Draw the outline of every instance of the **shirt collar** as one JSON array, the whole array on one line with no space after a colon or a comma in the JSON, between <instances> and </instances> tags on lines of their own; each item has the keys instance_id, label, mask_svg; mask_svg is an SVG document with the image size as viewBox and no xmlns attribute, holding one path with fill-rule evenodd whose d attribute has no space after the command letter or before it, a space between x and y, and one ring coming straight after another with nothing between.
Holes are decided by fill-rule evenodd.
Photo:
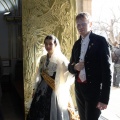
<instances>
[{"instance_id":1,"label":"shirt collar","mask_svg":"<svg viewBox=\"0 0 120 120\"><path fill-rule=\"evenodd\" d=\"M86 35L88 36L82 37L81 35L82 40L88 38L89 38L91 31Z\"/></svg>"}]
</instances>

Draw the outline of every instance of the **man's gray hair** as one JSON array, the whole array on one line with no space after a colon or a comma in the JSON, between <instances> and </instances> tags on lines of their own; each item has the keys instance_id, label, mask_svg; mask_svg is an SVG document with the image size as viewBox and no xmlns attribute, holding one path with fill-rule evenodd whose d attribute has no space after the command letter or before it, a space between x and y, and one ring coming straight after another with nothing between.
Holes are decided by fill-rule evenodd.
<instances>
[{"instance_id":1,"label":"man's gray hair","mask_svg":"<svg viewBox=\"0 0 120 120\"><path fill-rule=\"evenodd\" d=\"M83 18L85 18L85 19L89 21L87 22L92 22L92 18L90 14L87 12L81 12L76 16L76 20Z\"/></svg>"}]
</instances>

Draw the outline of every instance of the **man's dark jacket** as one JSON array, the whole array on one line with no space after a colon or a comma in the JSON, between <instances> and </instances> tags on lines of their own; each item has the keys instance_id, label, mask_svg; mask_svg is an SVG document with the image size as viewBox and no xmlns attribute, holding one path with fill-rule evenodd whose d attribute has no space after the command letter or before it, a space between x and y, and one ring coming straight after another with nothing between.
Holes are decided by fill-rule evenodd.
<instances>
[{"instance_id":1,"label":"man's dark jacket","mask_svg":"<svg viewBox=\"0 0 120 120\"><path fill-rule=\"evenodd\" d=\"M104 37L97 35L91 32L89 38L90 40L87 51L85 55L84 62L86 74L86 77L87 83L81 83L77 82L77 80L79 72L75 70L74 69L74 65L79 62L79 60L81 49L81 37L76 41L73 47L70 62L68 66L68 70L73 74L75 74L75 87L77 90L77 84L81 84L81 87L85 86L83 92L84 97L85 95L86 100L90 100L94 101L98 100L98 102L102 102L103 103L108 104L110 91L111 81L112 77L111 66L111 58L110 49L109 45Z\"/></svg>"}]
</instances>

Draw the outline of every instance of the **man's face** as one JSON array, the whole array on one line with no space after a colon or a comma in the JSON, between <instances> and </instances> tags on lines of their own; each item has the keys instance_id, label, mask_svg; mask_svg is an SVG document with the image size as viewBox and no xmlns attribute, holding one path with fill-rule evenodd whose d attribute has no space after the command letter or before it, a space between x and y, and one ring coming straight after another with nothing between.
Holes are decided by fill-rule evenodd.
<instances>
[{"instance_id":1,"label":"man's face","mask_svg":"<svg viewBox=\"0 0 120 120\"><path fill-rule=\"evenodd\" d=\"M89 21L84 18L81 18L76 20L77 29L79 33L82 37L84 37L88 34L91 29L92 23L91 22L87 22Z\"/></svg>"}]
</instances>

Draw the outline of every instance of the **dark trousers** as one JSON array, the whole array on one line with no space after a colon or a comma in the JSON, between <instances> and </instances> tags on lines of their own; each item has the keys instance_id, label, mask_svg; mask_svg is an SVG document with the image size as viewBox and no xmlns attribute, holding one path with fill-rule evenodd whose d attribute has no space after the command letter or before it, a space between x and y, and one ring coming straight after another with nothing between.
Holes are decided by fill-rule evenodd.
<instances>
[{"instance_id":1,"label":"dark trousers","mask_svg":"<svg viewBox=\"0 0 120 120\"><path fill-rule=\"evenodd\" d=\"M75 91L76 101L77 105L80 118L80 120L98 120L99 116L100 116L101 112L98 108L96 108L98 101L92 100L86 100L86 99L80 88L82 86L77 85L77 87L75 87ZM80 84L79 82L78 84Z\"/></svg>"}]
</instances>

